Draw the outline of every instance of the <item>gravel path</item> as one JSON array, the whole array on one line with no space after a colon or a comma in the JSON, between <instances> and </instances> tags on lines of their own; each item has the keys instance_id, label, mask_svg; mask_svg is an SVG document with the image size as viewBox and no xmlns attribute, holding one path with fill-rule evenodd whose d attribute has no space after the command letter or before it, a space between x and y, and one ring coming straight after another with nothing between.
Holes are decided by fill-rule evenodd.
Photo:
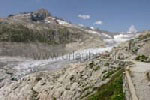
<instances>
[{"instance_id":1,"label":"gravel path","mask_svg":"<svg viewBox=\"0 0 150 100\"><path fill-rule=\"evenodd\" d=\"M148 84L150 83L147 78L146 74L149 70L150 72L150 63L148 63L138 62L134 61L135 65L134 66L130 68L131 72L132 79L134 86L135 84L136 93L139 99L140 100L150 100L150 86Z\"/></svg>"}]
</instances>

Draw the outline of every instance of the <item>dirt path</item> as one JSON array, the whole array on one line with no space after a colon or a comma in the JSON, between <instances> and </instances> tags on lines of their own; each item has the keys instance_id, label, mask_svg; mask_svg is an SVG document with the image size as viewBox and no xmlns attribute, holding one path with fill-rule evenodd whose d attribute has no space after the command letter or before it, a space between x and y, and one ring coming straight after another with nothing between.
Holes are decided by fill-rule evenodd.
<instances>
[{"instance_id":1,"label":"dirt path","mask_svg":"<svg viewBox=\"0 0 150 100\"><path fill-rule=\"evenodd\" d=\"M139 100L150 100L150 87L149 85L150 81L148 81L146 74L149 70L150 72L150 63L148 63L138 62L134 61L135 65L132 67L130 67L131 75L133 83L135 87L135 90Z\"/></svg>"}]
</instances>

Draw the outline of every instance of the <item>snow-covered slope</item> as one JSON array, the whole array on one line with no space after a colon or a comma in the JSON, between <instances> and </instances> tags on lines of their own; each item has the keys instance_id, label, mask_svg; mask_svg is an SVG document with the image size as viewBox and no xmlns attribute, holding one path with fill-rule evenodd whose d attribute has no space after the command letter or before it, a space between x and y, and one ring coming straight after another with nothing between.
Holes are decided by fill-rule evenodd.
<instances>
[{"instance_id":1,"label":"snow-covered slope","mask_svg":"<svg viewBox=\"0 0 150 100\"><path fill-rule=\"evenodd\" d=\"M137 36L139 33L119 33L121 34L114 35L113 38L104 39L105 42L109 45L116 44L120 44L121 42L125 42Z\"/></svg>"}]
</instances>

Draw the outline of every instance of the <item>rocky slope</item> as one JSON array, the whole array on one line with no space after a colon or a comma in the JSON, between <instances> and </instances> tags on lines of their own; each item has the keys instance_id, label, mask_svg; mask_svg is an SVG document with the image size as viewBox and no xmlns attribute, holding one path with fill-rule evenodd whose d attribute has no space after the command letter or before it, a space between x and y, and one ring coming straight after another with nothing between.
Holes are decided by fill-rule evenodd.
<instances>
[{"instance_id":1,"label":"rocky slope","mask_svg":"<svg viewBox=\"0 0 150 100\"><path fill-rule=\"evenodd\" d=\"M24 77L15 82L15 81L8 85L4 85L0 90L0 98L3 100L11 100L15 99L24 100L28 99L29 100L56 100L80 100L95 92L100 86L107 83L110 79L112 75L120 69L130 64L131 63L117 60L113 60L113 59L110 54L105 54L91 61L83 62L85 63L72 64L65 68L58 70L55 72L47 71L37 72L35 73Z\"/></svg>"},{"instance_id":2,"label":"rocky slope","mask_svg":"<svg viewBox=\"0 0 150 100\"><path fill-rule=\"evenodd\" d=\"M62 98L67 99L66 97L67 95L69 100L72 96L76 95L75 99L78 99L87 95L89 90L84 88L90 87L86 84L90 84L90 81L86 79L89 78L100 79L96 74L96 70L103 71L97 67L93 70L92 66L86 65L86 63L82 64L69 65L70 67L65 69L61 69L55 72L51 69L59 66L63 68L63 66L69 64L70 59L66 60L60 60L56 61L49 58L53 57L62 56L66 54L71 53L74 51L80 51L86 49L105 47L105 43L102 38L110 38L112 37L104 33L103 34L94 29L82 27L70 23L58 18L52 16L48 11L44 9L39 10L34 12L26 12L15 15L9 15L9 17L0 20L0 76L1 74L0 81L1 95L0 99L4 100L7 99L13 100L16 99L28 99L32 100L35 99L39 99L43 100L43 98L52 99L58 98ZM14 84L18 84L16 89L20 87L18 82L20 82L25 79L25 83L23 82L20 84L28 85L27 79L32 80L32 77L34 81L30 81L31 86L29 86L30 88L23 89L24 92L22 92L17 96L10 96L5 86L8 86ZM54 89L46 88L49 90L44 90L44 88L46 87L36 86L37 90L32 91L32 85L37 85L35 81L41 82L39 78L43 78L46 83L44 83L48 88L51 83ZM78 94L76 87L80 84L81 91L86 91ZM45 97L41 97L41 92L44 91L48 91ZM60 96L59 91L56 91L59 86L60 90L64 92L63 96ZM72 93L69 98L68 92L72 92L75 88L76 93ZM76 75L77 71L76 69L81 70L81 74L80 72L79 75ZM70 78L76 76L75 82ZM87 80L83 85L81 80ZM91 83L93 88L95 80ZM27 96L29 91L32 92L29 96ZM45 72L45 68L50 71ZM36 81L33 77L38 77ZM66 80L61 79L66 76ZM77 56L74 60L78 60ZM58 79L62 84L59 84ZM67 84L68 80L71 82ZM61 86L66 85L65 88ZM43 90L38 90L39 88L43 89ZM38 94L37 95L36 91L39 91ZM49 95L50 90L52 94ZM36 76L39 74L41 77ZM42 60L46 58L48 60ZM115 71L118 68L114 68ZM70 89L66 89L67 86ZM73 74L75 75L71 75L70 72ZM25 97L22 93L26 95ZM8 95L8 98L5 96ZM106 66L106 70L108 69ZM87 68L87 73L86 71ZM6 93L5 90L6 89Z\"/></svg>"},{"instance_id":3,"label":"rocky slope","mask_svg":"<svg viewBox=\"0 0 150 100\"><path fill-rule=\"evenodd\" d=\"M150 87L149 86L150 81L149 78L149 73L150 67L149 69L150 63L150 50L149 46L150 40L150 32L145 32L138 35L138 36L125 43L120 44L116 49L115 47L112 53L114 55L118 55L116 56L115 57L116 60L118 58L127 61L131 61L133 64L129 66L125 66L129 68L125 70L129 72L129 76L131 79L130 83L128 78L127 80L127 78L126 73L124 79L124 83L125 85L124 90L126 94L126 100L134 100L132 96L133 96L134 93L138 99L139 100L149 100ZM133 84L133 88L131 88L131 84ZM133 92L134 90L135 92L135 93Z\"/></svg>"},{"instance_id":4,"label":"rocky slope","mask_svg":"<svg viewBox=\"0 0 150 100\"><path fill-rule=\"evenodd\" d=\"M42 71L30 74L18 80L15 80L15 78L12 78L13 82L12 80L9 84L3 84L3 85L0 90L0 99L5 100L12 100L16 99L21 100L51 100L79 100L86 99L90 95L97 92L98 88L109 82L115 73L116 73L121 69L127 66L131 66L135 63L131 61L136 59L137 57L141 56L140 51L142 48L146 54L150 53L149 52L145 46L149 41L149 33L144 33L133 39L127 42L121 44L113 49L111 52L107 52L91 60L81 63L71 64L62 69L55 71ZM144 58L140 58L139 60L144 61L148 61L148 56L149 55L145 55ZM147 74L147 77L149 77L149 74ZM3 82L3 79L0 80Z\"/></svg>"},{"instance_id":5,"label":"rocky slope","mask_svg":"<svg viewBox=\"0 0 150 100\"><path fill-rule=\"evenodd\" d=\"M58 54L58 55L67 53L72 52L77 50L81 50L91 48L95 48L104 47L106 43L102 40L103 36L111 38L104 33L102 34L96 30L88 29L75 25L63 20L56 17L53 17L47 10L43 9L39 9L38 11L32 12L26 12L14 15L9 15L9 17L4 19L0 21L0 52L1 56L17 56L28 57L33 58L44 59L44 56L49 57L50 57L51 53L48 52L53 52ZM35 53L33 54L28 54L28 51L32 51ZM24 49L22 48L26 48L27 45L31 48ZM41 55L45 55L40 57L39 58L39 53ZM39 46L43 45L41 50ZM58 48L58 53L57 51L55 48ZM35 52L39 51L38 52L38 53ZM35 57L32 56L34 55Z\"/></svg>"},{"instance_id":6,"label":"rocky slope","mask_svg":"<svg viewBox=\"0 0 150 100\"><path fill-rule=\"evenodd\" d=\"M116 46L111 52L107 52L97 57L92 60L87 61L83 63L71 64L62 69L55 71L42 71L30 74L18 80L13 79L12 77L13 82L11 82L8 84L2 86L0 90L1 95L0 98L3 100L14 100L12 99L27 100L25 99L31 100L35 99L36 100L78 100L86 99L90 95L97 92L98 88L109 82L114 74L118 72L121 69L125 67L133 64L133 63L129 61L125 61L128 59L128 60L133 58L133 54L132 50L129 46L129 42L128 42L120 44L117 48Z\"/></svg>"}]
</instances>

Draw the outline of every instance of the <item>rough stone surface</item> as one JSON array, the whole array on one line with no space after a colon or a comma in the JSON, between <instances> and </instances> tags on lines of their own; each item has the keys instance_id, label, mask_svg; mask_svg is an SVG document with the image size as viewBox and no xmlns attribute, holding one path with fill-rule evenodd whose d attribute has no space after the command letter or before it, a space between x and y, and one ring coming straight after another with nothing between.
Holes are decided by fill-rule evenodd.
<instances>
[{"instance_id":1,"label":"rough stone surface","mask_svg":"<svg viewBox=\"0 0 150 100\"><path fill-rule=\"evenodd\" d=\"M67 67L53 72L46 71L33 73L33 74L25 76L17 81L12 82L11 84L7 84L0 88L0 99L3 100L18 100L16 99L23 100L31 100L35 99L42 100L49 100L53 99L64 100L80 100L95 91L95 88L100 86L104 83L106 83L111 76L108 76L108 72L115 71L113 72L117 71L120 66L121 62L120 61L116 62L106 57L104 61L99 59L92 61L84 62L86 63L71 64ZM105 64L109 62L109 65ZM124 64L125 66L125 61Z\"/></svg>"}]
</instances>

